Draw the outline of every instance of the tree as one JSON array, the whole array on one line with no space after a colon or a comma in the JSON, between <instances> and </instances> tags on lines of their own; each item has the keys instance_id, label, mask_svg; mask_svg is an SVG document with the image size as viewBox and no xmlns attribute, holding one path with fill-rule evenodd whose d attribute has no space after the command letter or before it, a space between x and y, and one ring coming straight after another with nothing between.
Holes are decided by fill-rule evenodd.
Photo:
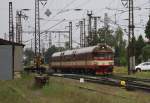
<instances>
[{"instance_id":1,"label":"tree","mask_svg":"<svg viewBox=\"0 0 150 103\"><path fill-rule=\"evenodd\" d=\"M112 36L113 31L108 28L104 27L102 29L101 27L98 31L98 43L105 43L112 47L114 46L114 42L115 40L113 34Z\"/></svg>"},{"instance_id":2,"label":"tree","mask_svg":"<svg viewBox=\"0 0 150 103\"><path fill-rule=\"evenodd\" d=\"M59 51L59 48L58 48L54 46L52 46L52 47L47 49L44 56L45 60L45 63L49 63L49 59L52 55L54 53Z\"/></svg>"},{"instance_id":3,"label":"tree","mask_svg":"<svg viewBox=\"0 0 150 103\"><path fill-rule=\"evenodd\" d=\"M136 40L135 48L135 52L136 64L138 64L142 62L142 49L145 45L144 39L143 38L141 34L138 38L137 42Z\"/></svg>"},{"instance_id":4,"label":"tree","mask_svg":"<svg viewBox=\"0 0 150 103\"><path fill-rule=\"evenodd\" d=\"M115 59L116 65L124 65L124 67L127 63L126 54L127 56L126 49L126 42L123 38L124 35L121 27L118 27L116 31L115 32L114 38L115 40L115 45L114 43L115 51Z\"/></svg>"},{"instance_id":5,"label":"tree","mask_svg":"<svg viewBox=\"0 0 150 103\"><path fill-rule=\"evenodd\" d=\"M149 41L150 43L150 17L149 15L149 19L147 23L145 31L146 37Z\"/></svg>"},{"instance_id":6,"label":"tree","mask_svg":"<svg viewBox=\"0 0 150 103\"><path fill-rule=\"evenodd\" d=\"M64 51L66 49L62 47L55 47L54 45L52 46L50 47L52 48L48 48L44 54L45 62L46 63L48 64L49 62L49 60L53 53L61 51Z\"/></svg>"},{"instance_id":7,"label":"tree","mask_svg":"<svg viewBox=\"0 0 150 103\"><path fill-rule=\"evenodd\" d=\"M31 61L33 61L34 57L34 53L31 49L27 48L28 49L25 49L24 53L25 59L24 61L24 65L31 65Z\"/></svg>"},{"instance_id":8,"label":"tree","mask_svg":"<svg viewBox=\"0 0 150 103\"><path fill-rule=\"evenodd\" d=\"M143 53L142 51L143 59L144 61L148 61L150 58L150 45L148 44L142 49Z\"/></svg>"},{"instance_id":9,"label":"tree","mask_svg":"<svg viewBox=\"0 0 150 103\"><path fill-rule=\"evenodd\" d=\"M66 50L70 48L69 46L69 42L65 42L65 48Z\"/></svg>"},{"instance_id":10,"label":"tree","mask_svg":"<svg viewBox=\"0 0 150 103\"><path fill-rule=\"evenodd\" d=\"M96 35L94 30L92 30L91 35L88 35L87 38L88 45L91 46L97 45L99 42L97 32Z\"/></svg>"}]
</instances>

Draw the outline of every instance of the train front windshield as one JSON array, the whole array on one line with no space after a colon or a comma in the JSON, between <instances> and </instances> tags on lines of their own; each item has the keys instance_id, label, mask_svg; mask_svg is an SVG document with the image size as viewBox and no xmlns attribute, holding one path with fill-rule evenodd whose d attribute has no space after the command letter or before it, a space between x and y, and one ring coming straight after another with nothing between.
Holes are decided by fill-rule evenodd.
<instances>
[{"instance_id":1,"label":"train front windshield","mask_svg":"<svg viewBox=\"0 0 150 103\"><path fill-rule=\"evenodd\" d=\"M95 56L95 58L102 59L113 59L114 58L113 53L96 53Z\"/></svg>"}]
</instances>

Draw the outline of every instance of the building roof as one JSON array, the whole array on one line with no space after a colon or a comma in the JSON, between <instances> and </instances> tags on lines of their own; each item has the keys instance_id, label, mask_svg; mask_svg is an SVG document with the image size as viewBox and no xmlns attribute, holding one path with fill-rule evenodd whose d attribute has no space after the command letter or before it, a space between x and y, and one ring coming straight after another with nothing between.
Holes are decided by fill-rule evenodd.
<instances>
[{"instance_id":1,"label":"building roof","mask_svg":"<svg viewBox=\"0 0 150 103\"><path fill-rule=\"evenodd\" d=\"M13 42L6 40L0 38L0 45L9 45L22 46L26 46L24 44L20 44L20 43Z\"/></svg>"}]
</instances>

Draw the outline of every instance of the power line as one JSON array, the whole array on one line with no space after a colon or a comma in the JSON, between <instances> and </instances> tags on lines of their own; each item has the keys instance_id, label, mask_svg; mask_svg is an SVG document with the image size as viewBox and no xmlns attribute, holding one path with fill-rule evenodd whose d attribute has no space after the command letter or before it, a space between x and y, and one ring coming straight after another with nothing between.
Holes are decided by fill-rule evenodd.
<instances>
[{"instance_id":1,"label":"power line","mask_svg":"<svg viewBox=\"0 0 150 103\"><path fill-rule=\"evenodd\" d=\"M65 19L63 19L63 20L59 22L47 29L40 33L41 34L55 27L65 21Z\"/></svg>"},{"instance_id":2,"label":"power line","mask_svg":"<svg viewBox=\"0 0 150 103\"><path fill-rule=\"evenodd\" d=\"M86 1L77 6L74 8L78 8L82 6L83 4L84 6L87 5L89 3L90 3L91 0L84 0Z\"/></svg>"},{"instance_id":3,"label":"power line","mask_svg":"<svg viewBox=\"0 0 150 103\"><path fill-rule=\"evenodd\" d=\"M64 7L54 15L51 19L55 18L57 15L58 15L65 9L71 5L76 1L78 0L72 0L72 1L65 5L65 7ZM49 22L47 22L43 25L45 25Z\"/></svg>"},{"instance_id":4,"label":"power line","mask_svg":"<svg viewBox=\"0 0 150 103\"><path fill-rule=\"evenodd\" d=\"M58 15L65 9L71 5L76 1L78 0L73 0L70 2L58 12L51 18L54 18Z\"/></svg>"}]
</instances>

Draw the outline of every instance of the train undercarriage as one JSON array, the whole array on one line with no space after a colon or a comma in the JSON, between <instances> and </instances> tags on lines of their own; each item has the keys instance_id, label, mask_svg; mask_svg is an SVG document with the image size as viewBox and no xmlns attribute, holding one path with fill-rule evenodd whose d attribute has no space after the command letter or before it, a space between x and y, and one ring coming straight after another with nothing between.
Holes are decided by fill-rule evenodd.
<instances>
[{"instance_id":1,"label":"train undercarriage","mask_svg":"<svg viewBox=\"0 0 150 103\"><path fill-rule=\"evenodd\" d=\"M58 68L54 67L52 69L52 71L55 73L63 73L76 74L80 74L95 75L105 75L112 74L113 70L113 66L109 67L92 68L88 69L90 68L86 69L88 68L62 68L58 67L60 68L56 67Z\"/></svg>"}]
</instances>

